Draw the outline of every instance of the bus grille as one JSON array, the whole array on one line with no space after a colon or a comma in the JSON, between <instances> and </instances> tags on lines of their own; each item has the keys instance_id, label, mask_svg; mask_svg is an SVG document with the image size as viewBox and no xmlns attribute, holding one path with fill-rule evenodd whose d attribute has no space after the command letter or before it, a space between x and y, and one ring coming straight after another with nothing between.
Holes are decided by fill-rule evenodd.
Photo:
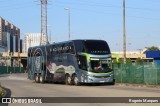
<instances>
[{"instance_id":1,"label":"bus grille","mask_svg":"<svg viewBox=\"0 0 160 106\"><path fill-rule=\"evenodd\" d=\"M108 78L110 76L93 76L96 78Z\"/></svg>"}]
</instances>

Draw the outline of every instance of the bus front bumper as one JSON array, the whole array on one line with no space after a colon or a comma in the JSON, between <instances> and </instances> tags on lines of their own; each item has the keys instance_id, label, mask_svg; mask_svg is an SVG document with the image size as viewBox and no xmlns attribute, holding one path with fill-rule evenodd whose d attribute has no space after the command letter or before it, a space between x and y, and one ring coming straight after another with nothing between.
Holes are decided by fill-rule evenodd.
<instances>
[{"instance_id":1,"label":"bus front bumper","mask_svg":"<svg viewBox=\"0 0 160 106\"><path fill-rule=\"evenodd\" d=\"M88 75L87 77L83 78L81 76L81 82L84 83L109 83L114 82L114 78L113 74L108 74L110 75Z\"/></svg>"}]
</instances>

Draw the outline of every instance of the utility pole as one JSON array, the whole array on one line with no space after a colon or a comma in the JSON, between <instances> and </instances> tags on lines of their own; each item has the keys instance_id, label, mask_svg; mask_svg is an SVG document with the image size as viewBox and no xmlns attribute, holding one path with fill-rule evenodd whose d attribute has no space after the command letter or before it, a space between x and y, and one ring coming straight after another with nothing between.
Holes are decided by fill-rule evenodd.
<instances>
[{"instance_id":1,"label":"utility pole","mask_svg":"<svg viewBox=\"0 0 160 106\"><path fill-rule=\"evenodd\" d=\"M123 54L124 60L124 64L126 64L126 23L125 20L126 22L125 15L125 0L123 0Z\"/></svg>"},{"instance_id":2,"label":"utility pole","mask_svg":"<svg viewBox=\"0 0 160 106\"><path fill-rule=\"evenodd\" d=\"M40 45L48 44L49 43L48 40L47 27L47 8L48 0L40 0L41 4L41 34L40 41Z\"/></svg>"}]
</instances>

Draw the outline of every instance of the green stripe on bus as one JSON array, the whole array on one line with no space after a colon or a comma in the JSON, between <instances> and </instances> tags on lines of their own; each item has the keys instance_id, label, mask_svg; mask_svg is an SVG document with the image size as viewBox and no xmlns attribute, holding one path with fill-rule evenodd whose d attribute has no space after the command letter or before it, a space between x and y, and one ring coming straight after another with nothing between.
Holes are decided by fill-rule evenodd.
<instances>
[{"instance_id":1,"label":"green stripe on bus","mask_svg":"<svg viewBox=\"0 0 160 106\"><path fill-rule=\"evenodd\" d=\"M82 52L82 54L86 56L87 58L87 62L90 62L90 55L87 53Z\"/></svg>"}]
</instances>

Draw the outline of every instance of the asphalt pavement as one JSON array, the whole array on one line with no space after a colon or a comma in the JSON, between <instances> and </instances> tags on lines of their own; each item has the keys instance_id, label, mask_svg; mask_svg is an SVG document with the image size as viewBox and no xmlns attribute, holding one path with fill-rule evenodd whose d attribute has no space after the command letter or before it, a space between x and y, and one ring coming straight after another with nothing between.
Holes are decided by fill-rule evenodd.
<instances>
[{"instance_id":1,"label":"asphalt pavement","mask_svg":"<svg viewBox=\"0 0 160 106\"><path fill-rule=\"evenodd\" d=\"M92 85L72 86L62 84L44 83L46 84L35 83L35 82L28 79L27 78L27 74L8 74L4 75L0 75L0 79L1 85L10 90L10 96L13 97L113 97L111 101L114 101L114 97L116 102L117 101L120 101L116 99L123 99L123 97L130 97L128 98L137 97L155 97L160 98L160 89L158 88L138 87L134 86L114 85L115 86L108 85L104 85L96 86ZM92 101L97 101L93 98L88 98L91 103L51 103L33 104L7 104L10 106L57 106L120 106L118 105L125 106L129 106L127 105L136 106L159 106L160 104L160 103L92 103ZM54 98L52 99L56 99L58 98ZM115 98L117 97L119 97L119 98Z\"/></svg>"}]
</instances>

